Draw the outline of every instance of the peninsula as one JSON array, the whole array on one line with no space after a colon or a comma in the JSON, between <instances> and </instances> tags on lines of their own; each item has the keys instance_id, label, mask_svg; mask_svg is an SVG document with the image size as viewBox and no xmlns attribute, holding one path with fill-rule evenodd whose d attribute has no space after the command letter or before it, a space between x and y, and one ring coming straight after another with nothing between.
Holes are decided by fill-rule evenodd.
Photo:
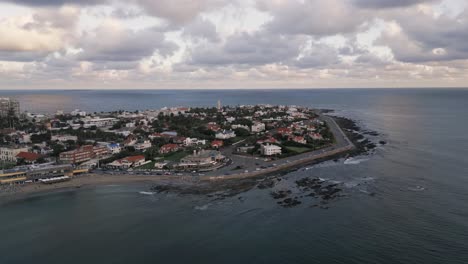
<instances>
[{"instance_id":1,"label":"peninsula","mask_svg":"<svg viewBox=\"0 0 468 264\"><path fill-rule=\"evenodd\" d=\"M319 110L300 106L260 105L222 106L220 101L216 107L179 107L130 112L124 111L93 113L77 110L67 113L60 111L52 115L25 113L19 112L19 103L13 102L14 107L3 111L0 134L0 175L1 195L10 193L44 191L62 188L98 184L141 182L208 182L258 177L293 168L321 160L329 159L353 151L356 147L332 117Z\"/></svg>"}]
</instances>

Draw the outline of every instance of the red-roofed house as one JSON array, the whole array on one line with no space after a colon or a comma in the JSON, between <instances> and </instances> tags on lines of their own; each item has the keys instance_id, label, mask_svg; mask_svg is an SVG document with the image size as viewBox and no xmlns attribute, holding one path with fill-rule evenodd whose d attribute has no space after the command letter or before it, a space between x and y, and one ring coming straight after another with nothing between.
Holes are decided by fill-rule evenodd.
<instances>
[{"instance_id":1,"label":"red-roofed house","mask_svg":"<svg viewBox=\"0 0 468 264\"><path fill-rule=\"evenodd\" d=\"M107 165L107 167L117 169L126 169L132 167L137 167L143 165L143 164L145 161L145 156L141 155L137 155L139 156L131 156L121 159L115 161Z\"/></svg>"},{"instance_id":2,"label":"red-roofed house","mask_svg":"<svg viewBox=\"0 0 468 264\"><path fill-rule=\"evenodd\" d=\"M207 126L208 129L215 132L219 131L221 128L219 125L213 123L209 123Z\"/></svg>"},{"instance_id":3,"label":"red-roofed house","mask_svg":"<svg viewBox=\"0 0 468 264\"><path fill-rule=\"evenodd\" d=\"M166 144L161 147L159 151L161 154L165 154L177 151L180 149L179 145L175 144Z\"/></svg>"},{"instance_id":4,"label":"red-roofed house","mask_svg":"<svg viewBox=\"0 0 468 264\"><path fill-rule=\"evenodd\" d=\"M23 160L27 163L35 163L40 157L41 159L41 155L35 153L27 152L21 152L16 155L17 160Z\"/></svg>"},{"instance_id":5,"label":"red-roofed house","mask_svg":"<svg viewBox=\"0 0 468 264\"><path fill-rule=\"evenodd\" d=\"M261 139L256 142L256 143L261 145L262 144L267 143L274 144L278 144L279 142L278 140L272 137L269 137L265 139Z\"/></svg>"},{"instance_id":6,"label":"red-roofed house","mask_svg":"<svg viewBox=\"0 0 468 264\"><path fill-rule=\"evenodd\" d=\"M215 140L211 142L211 146L216 149L218 149L223 146L224 146L224 142L221 140Z\"/></svg>"},{"instance_id":7,"label":"red-roofed house","mask_svg":"<svg viewBox=\"0 0 468 264\"><path fill-rule=\"evenodd\" d=\"M290 128L286 128L282 127L284 128L279 128L278 127L277 132L280 134L284 136L286 135L290 135L292 134L292 130Z\"/></svg>"},{"instance_id":8,"label":"red-roofed house","mask_svg":"<svg viewBox=\"0 0 468 264\"><path fill-rule=\"evenodd\" d=\"M304 137L300 136L294 136L289 138L291 139L289 140L296 142L296 143L305 144L307 143Z\"/></svg>"}]
</instances>

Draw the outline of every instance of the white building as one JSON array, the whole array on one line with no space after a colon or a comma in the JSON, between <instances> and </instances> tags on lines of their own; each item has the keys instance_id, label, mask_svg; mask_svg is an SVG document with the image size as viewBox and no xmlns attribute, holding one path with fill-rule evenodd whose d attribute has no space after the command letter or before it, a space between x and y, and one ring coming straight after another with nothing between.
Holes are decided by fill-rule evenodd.
<instances>
[{"instance_id":1,"label":"white building","mask_svg":"<svg viewBox=\"0 0 468 264\"><path fill-rule=\"evenodd\" d=\"M265 145L261 145L261 151L262 155L268 156L279 155L283 152L282 151L281 147L280 147L276 145L272 145L269 144Z\"/></svg>"},{"instance_id":2,"label":"white building","mask_svg":"<svg viewBox=\"0 0 468 264\"><path fill-rule=\"evenodd\" d=\"M111 126L118 122L119 121L115 118L84 118L81 120L85 123L84 127L87 128L95 126L99 128L109 126Z\"/></svg>"},{"instance_id":3,"label":"white building","mask_svg":"<svg viewBox=\"0 0 468 264\"><path fill-rule=\"evenodd\" d=\"M137 143L134 146L135 150L139 151L143 151L149 148L151 148L152 145L151 142L152 141L146 140L145 141Z\"/></svg>"},{"instance_id":4,"label":"white building","mask_svg":"<svg viewBox=\"0 0 468 264\"><path fill-rule=\"evenodd\" d=\"M235 124L231 126L233 128L231 129L236 129L240 128L244 129L248 131L250 131L250 129L247 125Z\"/></svg>"},{"instance_id":5,"label":"white building","mask_svg":"<svg viewBox=\"0 0 468 264\"><path fill-rule=\"evenodd\" d=\"M78 137L77 136L67 135L52 135L51 137L51 141L53 141L66 142L70 140L75 142L78 141Z\"/></svg>"},{"instance_id":6,"label":"white building","mask_svg":"<svg viewBox=\"0 0 468 264\"><path fill-rule=\"evenodd\" d=\"M16 156L21 152L28 152L28 148L24 147L20 148L2 147L0 147L0 160L2 161L15 162L17 161Z\"/></svg>"},{"instance_id":7,"label":"white building","mask_svg":"<svg viewBox=\"0 0 468 264\"><path fill-rule=\"evenodd\" d=\"M223 139L223 140L232 138L236 137L236 135L234 131L230 130L224 130L222 131L221 131L217 133L216 133L215 137L218 139Z\"/></svg>"},{"instance_id":8,"label":"white building","mask_svg":"<svg viewBox=\"0 0 468 264\"><path fill-rule=\"evenodd\" d=\"M119 143L111 143L113 144L109 144L106 146L112 154L116 154L120 153L122 149Z\"/></svg>"},{"instance_id":9,"label":"white building","mask_svg":"<svg viewBox=\"0 0 468 264\"><path fill-rule=\"evenodd\" d=\"M82 116L82 117L86 116L87 113L84 111L78 110L80 109L76 109L70 113L72 116Z\"/></svg>"},{"instance_id":10,"label":"white building","mask_svg":"<svg viewBox=\"0 0 468 264\"><path fill-rule=\"evenodd\" d=\"M252 125L251 130L253 133L257 133L260 132L265 131L265 127L266 128L264 123L257 122Z\"/></svg>"},{"instance_id":11,"label":"white building","mask_svg":"<svg viewBox=\"0 0 468 264\"><path fill-rule=\"evenodd\" d=\"M206 145L206 140L200 140L196 138L186 138L183 143L185 147L186 146L202 145Z\"/></svg>"}]
</instances>

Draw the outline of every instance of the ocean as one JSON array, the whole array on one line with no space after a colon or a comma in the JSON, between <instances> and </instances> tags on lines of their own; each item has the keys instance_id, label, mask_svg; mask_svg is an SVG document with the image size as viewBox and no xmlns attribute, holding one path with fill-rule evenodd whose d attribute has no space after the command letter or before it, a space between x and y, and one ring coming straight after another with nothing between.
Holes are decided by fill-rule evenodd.
<instances>
[{"instance_id":1,"label":"ocean","mask_svg":"<svg viewBox=\"0 0 468 264\"><path fill-rule=\"evenodd\" d=\"M261 103L299 105L336 110L336 114L356 120L363 129L377 131L379 136L369 136L373 142L386 141L387 145L379 145L374 154L347 160L330 161L287 173L273 190L290 189L303 203L293 208L282 208L271 196L272 189L253 188L236 196L218 200L206 196L151 193L146 185L114 185L85 188L35 196L7 203L0 203L0 263L215 263L382 263L386 264L409 263L468 263L468 89L334 89L302 90L286 89L281 90L243 90L151 91L143 90L121 91L0 91L0 97L9 96L19 99L23 110L52 114L57 110L69 111L77 108L90 112L152 109L167 106L215 106L219 99L223 105L257 104ZM318 177L330 183L338 183L344 194L321 209L314 198L304 196L295 186L295 181L305 177Z\"/></svg>"}]
</instances>

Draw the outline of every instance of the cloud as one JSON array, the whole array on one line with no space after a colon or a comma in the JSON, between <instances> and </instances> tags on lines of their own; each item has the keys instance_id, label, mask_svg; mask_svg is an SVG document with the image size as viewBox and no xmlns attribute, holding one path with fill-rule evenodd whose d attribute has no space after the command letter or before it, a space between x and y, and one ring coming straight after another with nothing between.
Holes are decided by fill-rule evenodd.
<instances>
[{"instance_id":1,"label":"cloud","mask_svg":"<svg viewBox=\"0 0 468 264\"><path fill-rule=\"evenodd\" d=\"M80 12L79 8L69 7L62 7L62 8L50 10L46 9L39 10L31 16L12 17L4 20L0 20L0 57L5 60L14 60L21 61L34 60L49 53L65 48L68 43L72 41L74 29L78 20Z\"/></svg>"},{"instance_id":2,"label":"cloud","mask_svg":"<svg viewBox=\"0 0 468 264\"><path fill-rule=\"evenodd\" d=\"M288 34L302 34L322 36L353 32L357 30L359 26L368 20L370 14L365 11L356 8L346 0L314 0L302 1L298 0L282 1L277 1L263 0L258 2L259 9L270 13L273 18L271 22L266 25L267 29L275 33Z\"/></svg>"},{"instance_id":3,"label":"cloud","mask_svg":"<svg viewBox=\"0 0 468 264\"><path fill-rule=\"evenodd\" d=\"M214 44L203 44L192 48L189 64L213 65L260 65L272 63L282 63L290 60L298 56L300 49L301 41L299 37L288 37L275 34L270 34L267 32L250 33L240 33L228 37L224 43Z\"/></svg>"},{"instance_id":4,"label":"cloud","mask_svg":"<svg viewBox=\"0 0 468 264\"><path fill-rule=\"evenodd\" d=\"M1 0L0 2L6 2L20 5L44 7L60 6L68 4L79 5L91 5L102 4L107 2L107 0Z\"/></svg>"},{"instance_id":5,"label":"cloud","mask_svg":"<svg viewBox=\"0 0 468 264\"><path fill-rule=\"evenodd\" d=\"M172 0L135 0L138 5L139 5L150 15L162 18L173 24L178 25L182 25L194 20L199 14L205 11L211 10L227 3L226 1L218 0L180 0L176 1Z\"/></svg>"},{"instance_id":6,"label":"cloud","mask_svg":"<svg viewBox=\"0 0 468 264\"><path fill-rule=\"evenodd\" d=\"M219 40L220 38L217 31L216 26L211 22L207 20L201 18L197 18L196 20L184 27L183 32L184 35L189 37L206 39L210 41L215 42Z\"/></svg>"},{"instance_id":7,"label":"cloud","mask_svg":"<svg viewBox=\"0 0 468 264\"><path fill-rule=\"evenodd\" d=\"M137 61L145 57L152 56L155 51L162 56L169 56L179 47L174 43L166 40L165 35L156 28L152 28L136 31L124 28L122 25L114 21L108 21L91 32L85 32L77 46L83 51L77 54L77 59L83 61L89 61L104 62L109 61L113 62L120 61Z\"/></svg>"},{"instance_id":8,"label":"cloud","mask_svg":"<svg viewBox=\"0 0 468 264\"><path fill-rule=\"evenodd\" d=\"M392 8L405 7L423 3L438 2L440 2L440 0L353 0L353 3L357 6L363 8L381 9L384 8Z\"/></svg>"},{"instance_id":9,"label":"cloud","mask_svg":"<svg viewBox=\"0 0 468 264\"><path fill-rule=\"evenodd\" d=\"M436 16L432 9L417 10L413 9L393 16L393 21L388 23L385 30L376 43L383 46L388 46L392 51L396 59L400 61L407 62L420 63L434 61L446 61L462 59L468 59L468 47L464 44L468 42L468 10L466 10L456 17L443 16Z\"/></svg>"}]
</instances>

